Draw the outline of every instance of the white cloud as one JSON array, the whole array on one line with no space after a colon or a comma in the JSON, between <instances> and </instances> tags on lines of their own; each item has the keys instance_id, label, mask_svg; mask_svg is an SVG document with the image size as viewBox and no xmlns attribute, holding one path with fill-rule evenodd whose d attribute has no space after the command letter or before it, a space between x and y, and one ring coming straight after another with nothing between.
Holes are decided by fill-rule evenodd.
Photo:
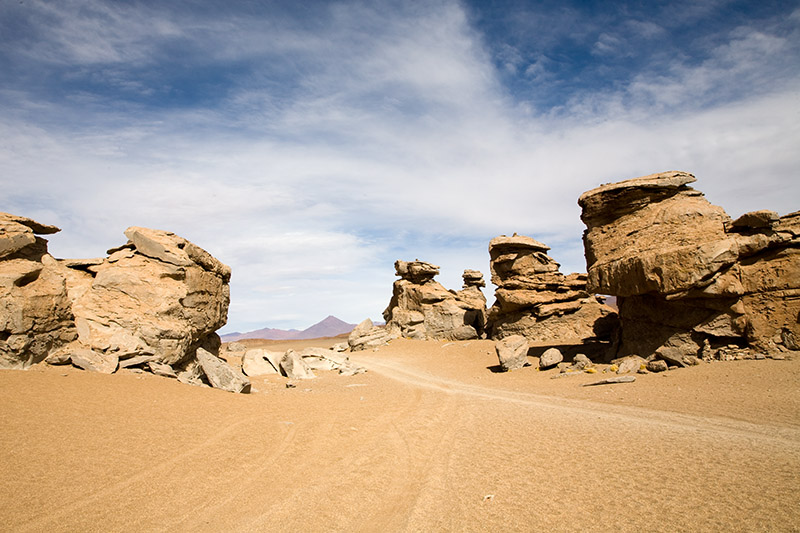
<instances>
[{"instance_id":1,"label":"white cloud","mask_svg":"<svg viewBox=\"0 0 800 533\"><path fill-rule=\"evenodd\" d=\"M798 78L785 74L774 90L742 91L732 100L695 105L694 98L740 79L754 80L786 63L759 59L793 45L770 33L742 30L699 65L678 62L657 77L638 77L631 86L581 95L558 113L533 115L500 85L487 53L457 3L393 11L379 10L363 4L339 4L325 25L278 26L262 19L175 20L156 16L152 32L185 38L219 59L256 61L217 107L131 112L127 108L96 112L78 128L55 121L34 123L25 116L71 117L79 111L8 92L1 95L24 111L0 116L0 165L5 193L4 209L61 226L65 232L51 237L51 249L60 256L94 256L124 241L123 231L129 224L169 229L197 243L233 267L230 331L272 327L305 327L331 313L354 323L368 316L378 320L391 295L394 260L418 258L440 264L445 287L460 289L463 268L478 268L488 277L488 241L497 234L526 233L548 243L565 272L584 270L577 196L601 183L672 169L695 172L698 188L733 214L766 207L783 213L796 209L799 125ZM139 37L146 33L138 19L129 27L109 14L110 29L89 31L85 38L102 42L94 55L67 41L72 21L47 46L63 45L72 61L149 61L154 53ZM274 57L292 66L291 89L274 90Z\"/></svg>"}]
</instances>

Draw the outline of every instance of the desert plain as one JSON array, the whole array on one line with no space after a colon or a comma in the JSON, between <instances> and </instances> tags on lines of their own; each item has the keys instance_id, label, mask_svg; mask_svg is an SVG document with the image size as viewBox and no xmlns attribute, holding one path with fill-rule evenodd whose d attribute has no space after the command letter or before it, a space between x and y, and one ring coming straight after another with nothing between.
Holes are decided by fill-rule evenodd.
<instances>
[{"instance_id":1,"label":"desert plain","mask_svg":"<svg viewBox=\"0 0 800 533\"><path fill-rule=\"evenodd\" d=\"M319 371L315 380L294 381L291 389L278 374L252 378L253 393L244 396L210 388L190 387L164 377L123 371L110 375L82 371L74 367L39 364L27 370L0 370L0 449L3 453L0 516L3 531L729 531L800 531L800 359L713 362L656 374L636 375L636 382L583 387L604 377L602 372L552 379L559 371L538 371L536 364L514 372L498 373L494 341L427 341L399 339L379 348L349 355L368 372L350 377ZM243 341L250 346L280 350L310 346L331 346L342 338L297 341Z\"/></svg>"}]
</instances>

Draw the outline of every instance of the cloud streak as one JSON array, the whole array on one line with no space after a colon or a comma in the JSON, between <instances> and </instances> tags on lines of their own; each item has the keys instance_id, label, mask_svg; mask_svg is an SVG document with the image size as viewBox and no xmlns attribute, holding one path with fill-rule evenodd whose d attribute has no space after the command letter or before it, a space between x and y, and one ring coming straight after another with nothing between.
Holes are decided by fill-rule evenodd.
<instances>
[{"instance_id":1,"label":"cloud streak","mask_svg":"<svg viewBox=\"0 0 800 533\"><path fill-rule=\"evenodd\" d=\"M401 6L348 2L316 5L299 14L286 6L277 10L249 6L218 12L210 2L188 12L159 3L108 3L99 1L58 4L32 3L29 12L15 6L10 14L30 32L3 40L1 59L16 75L0 83L0 102L10 111L0 116L0 165L6 193L3 209L60 225L66 231L51 238L51 250L61 256L94 256L121 242L123 229L132 224L168 229L196 242L233 267L232 301L228 331L273 327L305 327L331 313L354 323L367 316L378 319L391 294L394 260L419 258L441 264L443 284L458 289L463 268L488 269L487 241L500 233L527 233L553 246L552 254L567 271L584 270L577 196L598 184L669 169L694 171L702 191L732 214L765 207L784 213L797 208L798 117L797 19L774 17L756 27L735 21L683 54L660 54L655 44L646 63L630 54L642 42L658 43L672 29L635 12L624 15L628 33L604 33L591 22L567 38L557 29L587 16L575 6L538 12L528 5L528 26L508 31L515 39L500 40L476 20L477 6L456 2L412 3ZM557 70L564 39L582 43L569 57L589 57L599 41L615 73L590 86ZM534 46L521 47L530 28L551 27ZM583 69L594 77L604 65L588 63ZM622 15L609 13L598 19L601 23Z\"/></svg>"}]
</instances>

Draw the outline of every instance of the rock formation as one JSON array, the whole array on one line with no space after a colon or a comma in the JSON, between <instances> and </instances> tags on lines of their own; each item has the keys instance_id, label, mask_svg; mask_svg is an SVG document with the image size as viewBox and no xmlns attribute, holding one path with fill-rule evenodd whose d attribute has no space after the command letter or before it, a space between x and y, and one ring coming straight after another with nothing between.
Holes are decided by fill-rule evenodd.
<instances>
[{"instance_id":1,"label":"rock formation","mask_svg":"<svg viewBox=\"0 0 800 533\"><path fill-rule=\"evenodd\" d=\"M579 345L596 342L609 344L614 338L618 324L616 314L613 309L601 303L586 287L586 274L565 275L559 272L559 264L546 254L550 248L528 236L498 236L489 243L492 281L497 287L495 294L496 300L487 314L491 338L498 339L513 335L521 335L527 338L531 344L548 345Z\"/></svg>"},{"instance_id":2,"label":"rock formation","mask_svg":"<svg viewBox=\"0 0 800 533\"><path fill-rule=\"evenodd\" d=\"M226 323L229 298L230 269L194 244L172 233L131 226L125 233L129 240L127 244L109 251L110 255L98 264L81 264L75 260L67 263L71 272L68 286L80 342L93 350L122 358L143 354L155 355L158 362L178 367L193 357L197 348L202 347L212 352L218 352L220 341L215 331Z\"/></svg>"},{"instance_id":3,"label":"rock formation","mask_svg":"<svg viewBox=\"0 0 800 533\"><path fill-rule=\"evenodd\" d=\"M24 368L45 359L52 364L70 363L87 370L110 373L120 368L137 368L161 375L182 378L187 382L220 381L203 371L220 366L210 359L219 348L221 342L215 331L225 324L228 310L230 269L194 244L172 233L136 227L126 229L127 243L110 251L107 258L80 260L56 260L47 253L47 241L35 235L57 233L58 228L41 224L26 218L2 213L0 217L0 290L3 294L0 309L0 367ZM238 381L228 390L247 391L250 385ZM196 360L200 348L205 348L202 365ZM219 378L227 384L232 377Z\"/></svg>"},{"instance_id":4,"label":"rock formation","mask_svg":"<svg viewBox=\"0 0 800 533\"><path fill-rule=\"evenodd\" d=\"M383 314L387 330L395 335L413 339L437 339L460 340L476 339L483 335L486 317L486 300L479 288L486 285L480 272L467 269L463 274L464 284L462 291L449 291L433 279L439 272L439 266L419 260L408 262L398 260L395 264L396 275L402 278L394 282L392 299Z\"/></svg>"},{"instance_id":5,"label":"rock formation","mask_svg":"<svg viewBox=\"0 0 800 533\"><path fill-rule=\"evenodd\" d=\"M59 228L38 223L30 219L0 212L0 368L25 368L46 358L48 354L76 338L77 334L71 310L71 303L67 294L65 269L47 252L47 240L36 236L57 233Z\"/></svg>"},{"instance_id":6,"label":"rock formation","mask_svg":"<svg viewBox=\"0 0 800 533\"><path fill-rule=\"evenodd\" d=\"M620 354L656 355L672 364L683 364L685 358L700 355L707 359L731 345L772 352L796 348L800 335L800 212L781 217L771 211L755 211L732 221L723 209L708 202L702 193L687 186L697 180L689 173L672 171L601 186L583 194L579 200L585 225L584 240L588 270L588 290L616 296L622 323Z\"/></svg>"}]
</instances>

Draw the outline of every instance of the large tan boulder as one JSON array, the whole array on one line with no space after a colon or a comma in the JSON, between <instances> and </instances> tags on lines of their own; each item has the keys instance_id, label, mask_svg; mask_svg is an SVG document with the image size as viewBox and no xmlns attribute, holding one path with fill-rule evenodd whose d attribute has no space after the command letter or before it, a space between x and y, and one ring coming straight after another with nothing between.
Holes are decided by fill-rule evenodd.
<instances>
[{"instance_id":1,"label":"large tan boulder","mask_svg":"<svg viewBox=\"0 0 800 533\"><path fill-rule=\"evenodd\" d=\"M660 354L666 361L670 356L693 357L706 345L716 348L734 343L771 351L789 349L784 340L800 333L800 212L781 217L776 213L764 210L747 213L732 221L722 208L709 203L700 192L688 187L696 178L686 172L671 171L598 187L583 194L579 200L586 229L584 236L588 273L588 290L616 296L622 321L620 354Z\"/></svg>"},{"instance_id":2,"label":"large tan boulder","mask_svg":"<svg viewBox=\"0 0 800 533\"><path fill-rule=\"evenodd\" d=\"M72 306L80 342L95 351L116 353L122 358L137 354L153 354L158 362L177 367L191 359L199 346L214 352L220 347L215 331L226 323L229 298L230 269L190 242L172 233L144 228L132 227L125 232L130 239L129 243L115 250L100 264L90 266L74 274L69 286L74 299Z\"/></svg>"},{"instance_id":3,"label":"large tan boulder","mask_svg":"<svg viewBox=\"0 0 800 533\"><path fill-rule=\"evenodd\" d=\"M47 241L36 236L40 234L50 234L60 231L56 227L42 224L27 218L0 212L0 368L25 368L43 360L53 351L75 339L76 333L66 286L66 273L56 260L47 253Z\"/></svg>"}]
</instances>

